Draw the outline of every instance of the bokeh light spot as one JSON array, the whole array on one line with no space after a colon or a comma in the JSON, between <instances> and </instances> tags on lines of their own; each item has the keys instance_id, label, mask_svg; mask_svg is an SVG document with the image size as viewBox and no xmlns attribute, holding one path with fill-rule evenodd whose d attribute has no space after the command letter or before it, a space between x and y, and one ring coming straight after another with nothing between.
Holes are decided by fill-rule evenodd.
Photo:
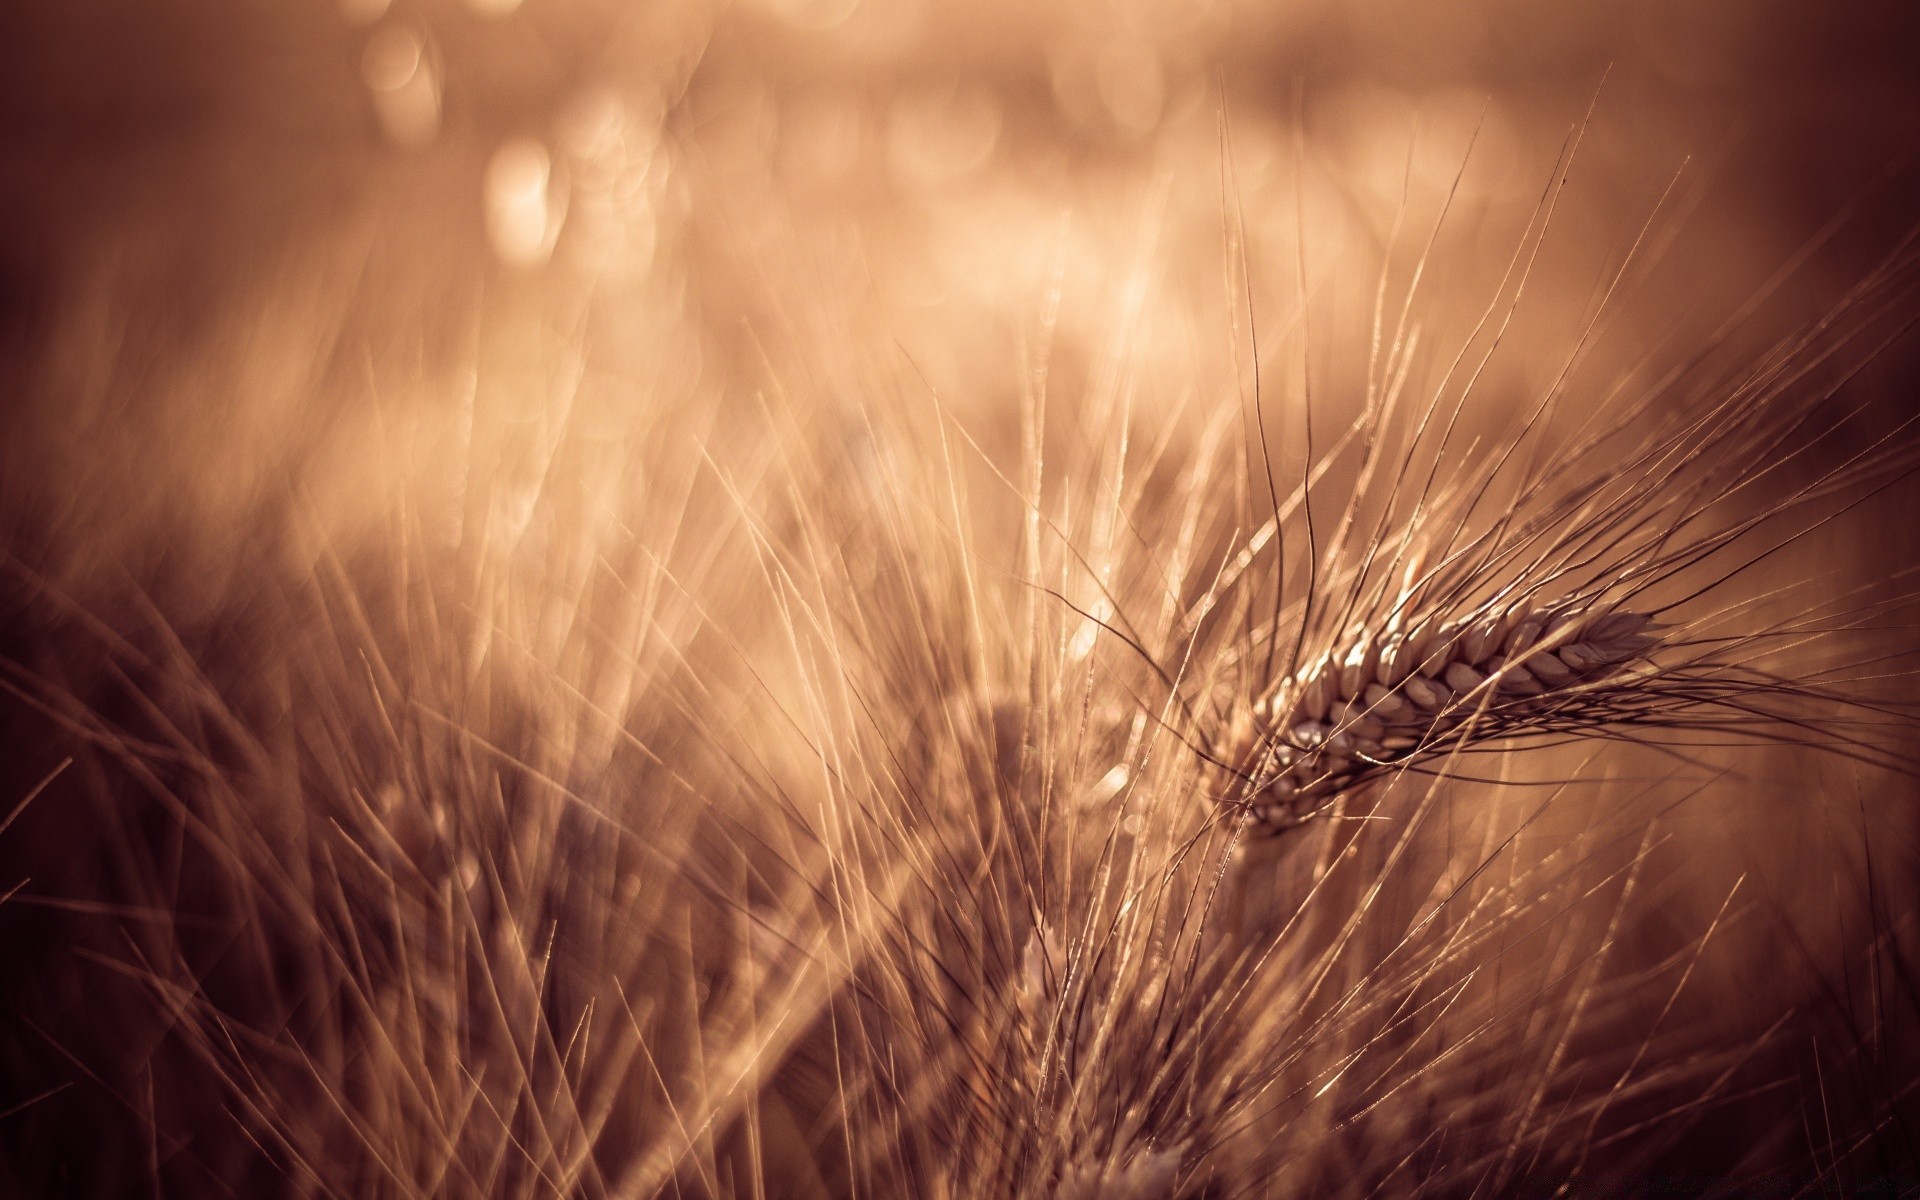
<instances>
[{"instance_id":1,"label":"bokeh light spot","mask_svg":"<svg viewBox=\"0 0 1920 1200\"><path fill-rule=\"evenodd\" d=\"M503 261L516 266L533 266L545 262L551 253L563 214L555 212L553 163L545 145L532 138L520 138L504 144L493 155L486 171L485 194L488 232L495 251Z\"/></svg>"},{"instance_id":2,"label":"bokeh light spot","mask_svg":"<svg viewBox=\"0 0 1920 1200\"><path fill-rule=\"evenodd\" d=\"M389 139L400 145L415 146L431 141L438 132L441 114L440 84L430 48L421 34L407 25L395 24L382 27L370 37L361 60L362 78L371 92L378 120Z\"/></svg>"}]
</instances>

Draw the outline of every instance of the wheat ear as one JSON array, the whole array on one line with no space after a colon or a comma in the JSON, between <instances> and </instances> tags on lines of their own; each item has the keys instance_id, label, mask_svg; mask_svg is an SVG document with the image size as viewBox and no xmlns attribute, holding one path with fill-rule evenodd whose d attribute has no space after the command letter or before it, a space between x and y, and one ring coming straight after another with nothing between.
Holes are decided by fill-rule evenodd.
<instances>
[{"instance_id":1,"label":"wheat ear","mask_svg":"<svg viewBox=\"0 0 1920 1200\"><path fill-rule=\"evenodd\" d=\"M1372 636L1361 629L1345 640L1345 648L1308 664L1255 705L1238 738L1243 787L1238 798L1258 823L1274 831L1291 827L1320 814L1334 798L1386 774L1476 742L1551 730L1597 691L1611 691L1636 676L1635 663L1659 643L1659 630L1648 615L1569 603L1542 609L1523 602L1464 621L1429 620L1412 628Z\"/></svg>"}]
</instances>

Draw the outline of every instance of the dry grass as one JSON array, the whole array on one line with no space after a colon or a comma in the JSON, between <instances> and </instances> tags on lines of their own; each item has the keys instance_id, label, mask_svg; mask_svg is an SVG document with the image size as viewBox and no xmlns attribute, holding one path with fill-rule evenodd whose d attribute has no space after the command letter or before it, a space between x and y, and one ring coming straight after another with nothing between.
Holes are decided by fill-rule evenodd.
<instances>
[{"instance_id":1,"label":"dry grass","mask_svg":"<svg viewBox=\"0 0 1920 1200\"><path fill-rule=\"evenodd\" d=\"M1559 161L1483 292L1480 241L1443 301L1428 299L1460 215L1437 205L1431 238L1388 240L1352 331L1301 265L1284 321L1262 325L1240 293L1190 387L1151 405L1133 373L1139 288L1118 290L1114 342L1053 380L1055 312L1037 321L1030 355L964 398L811 328L725 357L749 383L657 366L608 384L585 298L576 323L483 305L479 333L404 395L352 391L366 279L296 263L275 306L235 304L207 358L142 343L145 317L111 278L58 332L50 378L92 402L38 413L32 464L10 488L7 564L5 897L0 1182L19 1194L630 1197L1583 1195L1687 1177L1709 1192L1913 1185L1915 938L1911 574L1872 557L1874 530L1913 500L1909 419L1860 383L1911 322L1917 260L1899 243L1805 330L1770 322L1764 300L1676 354L1601 351L1654 235L1631 236L1570 337L1513 348L1568 171ZM218 394L232 375L255 426L179 398ZM130 474L179 411L187 451ZM1227 219L1229 288L1260 291Z\"/></svg>"}]
</instances>

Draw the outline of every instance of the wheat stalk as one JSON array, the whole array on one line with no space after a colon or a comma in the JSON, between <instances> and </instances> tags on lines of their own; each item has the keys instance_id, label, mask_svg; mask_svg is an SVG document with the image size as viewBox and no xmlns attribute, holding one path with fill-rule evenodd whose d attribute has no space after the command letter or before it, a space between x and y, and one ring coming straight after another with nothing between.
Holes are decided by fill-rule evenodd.
<instances>
[{"instance_id":1,"label":"wheat stalk","mask_svg":"<svg viewBox=\"0 0 1920 1200\"><path fill-rule=\"evenodd\" d=\"M1381 393L1319 463L1312 459L1289 495L1270 491L1273 513L1188 617L1189 630L1212 618L1239 643L1216 659L1228 702L1224 733L1201 752L1233 777L1222 800L1259 830L1275 834L1327 813L1342 796L1400 773L1431 773L1437 759L1488 743L1545 736L1614 736L1627 727L1793 740L1913 774L1916 765L1866 730L1881 717L1910 722L1911 711L1882 703L1836 672L1755 664L1860 620L1840 608L1769 624L1755 610L1799 585L1733 598L1735 580L1916 471L1911 417L1857 449L1839 445L1848 418L1833 411L1848 374L1822 380L1839 344L1870 359L1904 332L1866 298L1902 280L1906 259L1895 253L1823 327L1787 338L1736 378L1696 393L1669 379L1639 400L1549 429L1566 396L1557 385L1492 445L1454 448L1453 430L1466 396L1449 402L1445 377L1410 421ZM1322 471L1342 455L1354 456L1355 479L1329 540L1316 545L1312 493ZM1307 552L1289 571L1288 527Z\"/></svg>"},{"instance_id":2,"label":"wheat stalk","mask_svg":"<svg viewBox=\"0 0 1920 1200\"><path fill-rule=\"evenodd\" d=\"M1299 489L1259 512L1251 472L1235 479L1231 412L1196 446L1131 423L1127 389L1097 380L1067 413L1102 435L1054 449L1042 389L1026 398L1018 469L1002 471L991 420L881 403L849 438L833 404L770 404L764 429L623 417L626 400L532 395L529 423L468 411L456 436L389 435L396 460L440 462L444 442L461 446L459 511L409 476L368 492L399 516L364 533L283 534L266 507L169 538L248 564L260 541L311 543L313 560L193 580L152 604L104 587L83 602L17 574L61 632L15 664L0 646L0 693L68 750L48 798L93 803L25 853L0 836L0 887L73 906L53 930L88 958L0 985L32 1017L58 1017L47 1044L0 1049L0 1077L25 1060L56 1102L53 1126L154 1154L104 1156L91 1194L279 1188L289 1194L426 1196L941 1196L951 1199L1529 1193L1553 1171L1653 1164L1716 1095L1770 1080L1734 1071L1764 1038L1733 1017L1691 1024L1676 1004L1711 986L1697 946L1667 957L1672 903L1707 896L1714 862L1663 868L1656 825L1676 778L1638 792L1608 777L1593 810L1542 829L1493 803L1463 805L1442 836L1410 818L1324 855L1308 889L1273 871L1273 921L1243 921L1244 828L1279 834L1404 775L1464 778L1454 760L1481 747L1505 770L1521 744L1681 730L1748 733L1873 756L1862 727L1871 687L1911 662L1825 581L1725 584L1754 558L1906 475L1917 457L1893 436L1852 455L1810 456L1812 483L1770 478L1825 433L1851 428L1803 378L1859 331L1826 322L1731 385L1698 392L1627 381L1574 428L1554 417L1560 382L1493 448L1453 437L1480 368L1418 376L1411 332L1376 329L1365 410L1344 437L1306 446ZM1912 893L1876 892L1863 847L1875 1018L1912 1013L1913 992L1880 994L1878 945L1906 962ZM61 1118L67 1063L104 1065L114 1095ZM0 1133L42 1141L38 1100L0 1094ZM1315 543L1314 483L1351 498L1332 538ZM76 1189L58 1159L0 1194ZM1836 632L1874 641L1790 662L1777 655ZM1899 1113L1877 1097L1828 1146ZM102 561L103 518L65 535ZM1018 536L980 492L1018 494Z\"/></svg>"}]
</instances>

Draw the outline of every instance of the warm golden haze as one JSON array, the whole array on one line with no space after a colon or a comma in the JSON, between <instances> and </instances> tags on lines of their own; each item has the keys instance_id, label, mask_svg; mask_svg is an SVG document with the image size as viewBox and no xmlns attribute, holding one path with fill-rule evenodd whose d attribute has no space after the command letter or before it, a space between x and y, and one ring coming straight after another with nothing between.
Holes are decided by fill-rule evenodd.
<instances>
[{"instance_id":1,"label":"warm golden haze","mask_svg":"<svg viewBox=\"0 0 1920 1200\"><path fill-rule=\"evenodd\" d=\"M928 0L287 0L80 0L0 10L0 1196L1093 1198L1919 1195L1917 587L1920 176L1910 162L1920 18L1895 4L1374 2L957 4Z\"/></svg>"}]
</instances>

